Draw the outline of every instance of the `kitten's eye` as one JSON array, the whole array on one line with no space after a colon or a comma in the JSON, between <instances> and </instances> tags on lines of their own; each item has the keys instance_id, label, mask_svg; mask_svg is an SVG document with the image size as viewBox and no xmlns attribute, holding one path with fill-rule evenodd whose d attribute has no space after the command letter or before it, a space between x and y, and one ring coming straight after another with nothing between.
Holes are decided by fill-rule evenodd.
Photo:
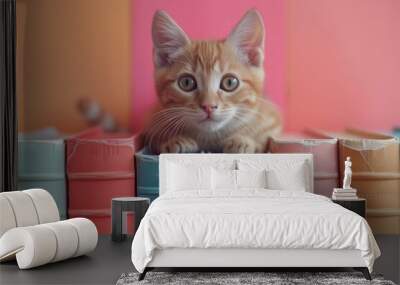
<instances>
[{"instance_id":1,"label":"kitten's eye","mask_svg":"<svg viewBox=\"0 0 400 285\"><path fill-rule=\"evenodd\" d=\"M220 83L220 88L225 91L230 92L234 91L239 85L239 81L235 76L231 75L227 75L223 77Z\"/></svg>"},{"instance_id":2,"label":"kitten's eye","mask_svg":"<svg viewBox=\"0 0 400 285\"><path fill-rule=\"evenodd\" d=\"M179 88L186 92L190 92L196 89L197 88L197 84L195 79L192 75L186 74L181 76L180 76L178 80L178 84Z\"/></svg>"}]
</instances>

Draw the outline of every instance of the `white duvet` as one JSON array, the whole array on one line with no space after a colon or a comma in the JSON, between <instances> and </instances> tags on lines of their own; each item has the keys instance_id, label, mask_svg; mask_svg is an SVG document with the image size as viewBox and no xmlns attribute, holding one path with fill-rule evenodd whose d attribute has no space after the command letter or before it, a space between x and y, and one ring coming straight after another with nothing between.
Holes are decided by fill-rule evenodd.
<instances>
[{"instance_id":1,"label":"white duvet","mask_svg":"<svg viewBox=\"0 0 400 285\"><path fill-rule=\"evenodd\" d=\"M132 261L136 269L141 273L152 258L155 249L176 248L225 248L322 249L359 249L367 266L372 273L373 261L380 256L380 251L365 219L354 213L332 202L328 198L306 192L253 189L230 192L220 192L218 197L195 191L174 192L165 194L154 201L140 224L132 244Z\"/></svg>"}]
</instances>

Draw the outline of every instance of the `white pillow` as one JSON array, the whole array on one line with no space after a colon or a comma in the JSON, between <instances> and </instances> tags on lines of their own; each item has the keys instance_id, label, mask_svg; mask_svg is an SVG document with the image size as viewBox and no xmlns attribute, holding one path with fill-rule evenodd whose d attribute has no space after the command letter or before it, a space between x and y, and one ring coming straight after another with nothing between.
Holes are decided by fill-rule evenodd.
<instances>
[{"instance_id":1,"label":"white pillow","mask_svg":"<svg viewBox=\"0 0 400 285\"><path fill-rule=\"evenodd\" d=\"M306 165L304 163L295 165L293 168L288 168L283 170L275 169L267 170L266 173L267 173L268 189L277 190L303 191L306 191L308 184L308 178L306 169Z\"/></svg>"},{"instance_id":2,"label":"white pillow","mask_svg":"<svg viewBox=\"0 0 400 285\"><path fill-rule=\"evenodd\" d=\"M167 173L168 173L167 182L167 187L168 191L181 191L197 189L211 189L211 167L190 165L190 166L179 164L173 163L169 163Z\"/></svg>"},{"instance_id":3,"label":"white pillow","mask_svg":"<svg viewBox=\"0 0 400 285\"><path fill-rule=\"evenodd\" d=\"M242 160L244 159L238 161L238 166L239 170L256 170L265 169L267 172L267 188L274 190L305 191L311 188L312 181L309 181L309 174L310 170L308 162L303 160L289 160L285 159L267 160L258 159L250 160Z\"/></svg>"},{"instance_id":4,"label":"white pillow","mask_svg":"<svg viewBox=\"0 0 400 285\"><path fill-rule=\"evenodd\" d=\"M212 188L214 190L223 189L233 191L231 190L236 190L236 170L224 169L218 169L212 168L211 174Z\"/></svg>"},{"instance_id":5,"label":"white pillow","mask_svg":"<svg viewBox=\"0 0 400 285\"><path fill-rule=\"evenodd\" d=\"M236 170L236 174L237 188L267 188L267 174L266 170Z\"/></svg>"},{"instance_id":6,"label":"white pillow","mask_svg":"<svg viewBox=\"0 0 400 285\"><path fill-rule=\"evenodd\" d=\"M267 188L267 179L265 170L231 170L217 169L213 168L211 172L212 173L211 177L212 185L212 190L236 190L242 188Z\"/></svg>"}]
</instances>

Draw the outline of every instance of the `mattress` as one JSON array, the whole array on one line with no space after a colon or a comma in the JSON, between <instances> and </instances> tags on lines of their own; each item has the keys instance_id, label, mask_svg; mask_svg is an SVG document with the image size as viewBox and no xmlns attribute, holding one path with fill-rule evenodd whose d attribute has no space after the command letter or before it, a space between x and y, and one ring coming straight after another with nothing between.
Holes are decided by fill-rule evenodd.
<instances>
[{"instance_id":1,"label":"mattress","mask_svg":"<svg viewBox=\"0 0 400 285\"><path fill-rule=\"evenodd\" d=\"M156 250L176 248L183 249L238 249L242 248L251 249L321 249L344 250L359 250L367 267L372 271L374 260L380 255L380 251L366 221L360 216L332 202L326 197L306 192L294 191L284 191L260 189L244 189L240 191L224 192L213 196L201 195L196 190L190 191L166 193L154 201L140 224L132 244L132 261L136 269L141 273L152 260Z\"/></svg>"}]
</instances>

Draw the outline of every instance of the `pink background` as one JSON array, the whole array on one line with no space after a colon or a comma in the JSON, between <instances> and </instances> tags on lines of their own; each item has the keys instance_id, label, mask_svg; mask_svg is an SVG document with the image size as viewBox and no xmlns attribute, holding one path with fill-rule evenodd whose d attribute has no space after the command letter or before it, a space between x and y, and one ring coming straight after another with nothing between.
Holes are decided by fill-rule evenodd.
<instances>
[{"instance_id":1,"label":"pink background","mask_svg":"<svg viewBox=\"0 0 400 285\"><path fill-rule=\"evenodd\" d=\"M152 16L155 10L164 8L191 37L198 39L218 38L225 37L233 26L249 8L258 8L264 17L267 31L266 44L266 92L271 99L281 107L285 121L285 130L290 131L300 131L307 127L339 130L349 126L377 130L388 130L400 123L400 19L400 0L344 0L330 1L308 0L238 0L234 1L218 0L187 1L183 0L132 0L132 45L133 49L132 76L132 126L135 131L141 126L141 120L146 109L156 100L153 84L152 49L150 29Z\"/></svg>"},{"instance_id":2,"label":"pink background","mask_svg":"<svg viewBox=\"0 0 400 285\"><path fill-rule=\"evenodd\" d=\"M268 0L237 0L233 1L225 0L204 0L198 1L176 0L133 0L132 5L133 12L132 17L133 24L132 87L133 96L132 105L132 126L134 130L138 130L142 122L143 114L156 99L153 80L152 48L151 35L151 22L154 12L159 9L166 10L192 39L214 39L225 38L234 26L249 8L257 8L263 15L266 28L266 58L265 62L266 76L266 92L271 99L284 109L284 42L285 36L284 21L284 1Z\"/></svg>"},{"instance_id":3,"label":"pink background","mask_svg":"<svg viewBox=\"0 0 400 285\"><path fill-rule=\"evenodd\" d=\"M350 126L374 130L390 130L395 124L400 125L400 0L339 0L333 1L301 0L299 1L289 1L286 23L288 40L287 53L288 63L286 71L287 85L286 123L287 130L300 130L305 127L312 127L338 130Z\"/></svg>"}]
</instances>

